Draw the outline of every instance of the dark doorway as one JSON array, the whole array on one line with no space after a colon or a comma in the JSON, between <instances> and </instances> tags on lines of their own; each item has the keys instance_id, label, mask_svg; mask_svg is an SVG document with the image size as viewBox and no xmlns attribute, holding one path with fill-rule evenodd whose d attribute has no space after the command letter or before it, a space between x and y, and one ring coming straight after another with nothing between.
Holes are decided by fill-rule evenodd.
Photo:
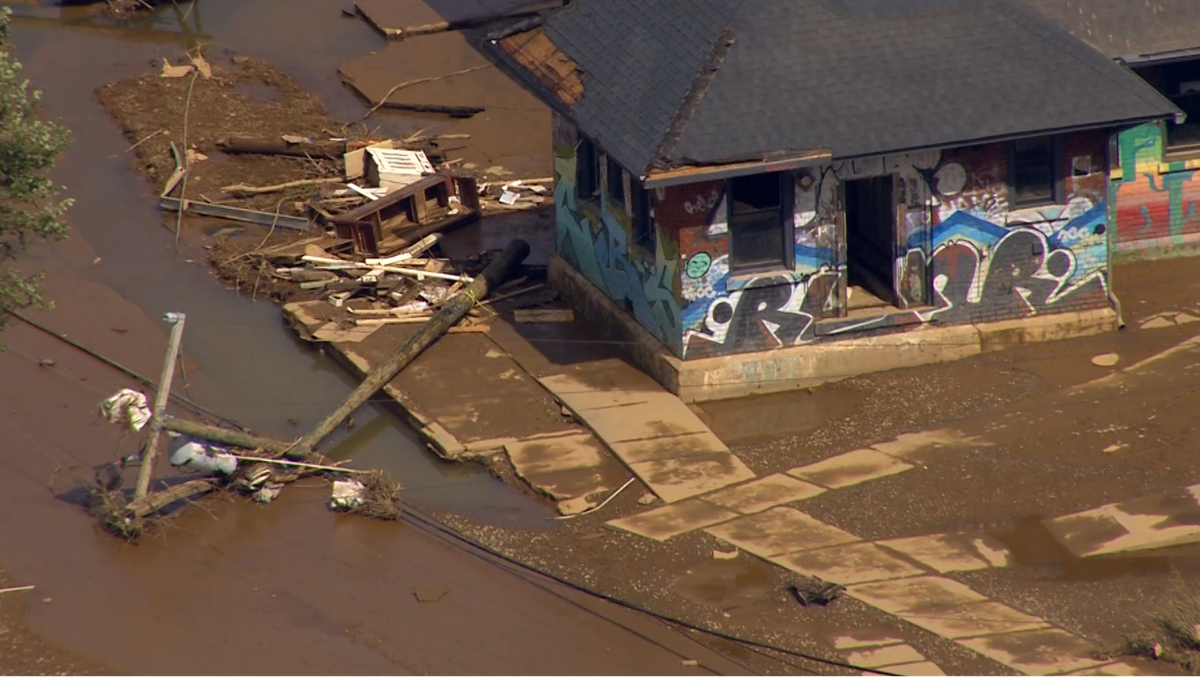
<instances>
[{"instance_id":1,"label":"dark doorway","mask_svg":"<svg viewBox=\"0 0 1200 677\"><path fill-rule=\"evenodd\" d=\"M896 306L893 278L896 224L893 177L888 175L869 179L844 181L847 266L848 275L846 307L848 311L877 307Z\"/></svg>"}]
</instances>

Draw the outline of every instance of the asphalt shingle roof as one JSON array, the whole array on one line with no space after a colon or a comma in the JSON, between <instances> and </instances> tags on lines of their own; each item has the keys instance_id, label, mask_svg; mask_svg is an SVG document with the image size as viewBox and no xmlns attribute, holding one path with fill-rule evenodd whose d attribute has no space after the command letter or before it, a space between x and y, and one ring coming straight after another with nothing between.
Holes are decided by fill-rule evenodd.
<instances>
[{"instance_id":1,"label":"asphalt shingle roof","mask_svg":"<svg viewBox=\"0 0 1200 677\"><path fill-rule=\"evenodd\" d=\"M1194 0L1022 0L1027 4L1048 18L1112 58L1153 55L1200 48L1200 1Z\"/></svg>"},{"instance_id":2,"label":"asphalt shingle roof","mask_svg":"<svg viewBox=\"0 0 1200 677\"><path fill-rule=\"evenodd\" d=\"M942 147L1055 130L1137 121L1172 115L1174 107L1131 72L1071 36L1067 31L1013 0L576 0L544 21L546 34L583 72L584 92L571 111L581 129L630 171L645 173L653 166L713 164L762 158L772 152L830 150L837 159L925 148Z\"/></svg>"}]
</instances>

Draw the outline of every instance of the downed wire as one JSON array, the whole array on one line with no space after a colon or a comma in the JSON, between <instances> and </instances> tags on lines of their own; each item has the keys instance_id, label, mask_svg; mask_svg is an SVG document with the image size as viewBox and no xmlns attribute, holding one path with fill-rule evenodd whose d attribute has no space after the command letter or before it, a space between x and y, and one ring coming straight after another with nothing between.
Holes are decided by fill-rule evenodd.
<instances>
[{"instance_id":1,"label":"downed wire","mask_svg":"<svg viewBox=\"0 0 1200 677\"><path fill-rule=\"evenodd\" d=\"M132 378L149 387L157 388L157 384L149 379L89 348L30 319L15 311L8 311L12 316L41 331L52 336ZM228 423L241 430L246 430L236 422L226 418L184 396L170 392L170 397L178 403L216 419L220 422Z\"/></svg>"},{"instance_id":2,"label":"downed wire","mask_svg":"<svg viewBox=\"0 0 1200 677\"><path fill-rule=\"evenodd\" d=\"M466 545L477 549L512 565L545 577L567 587L631 610L643 613L668 623L725 640L800 658L827 665L871 674L898 677L896 673L889 672L879 668L870 668L813 655L734 635L693 623L655 611L641 605L582 586L543 569L527 564L475 540L458 530L423 513L406 503L403 508L404 514L417 522L444 534Z\"/></svg>"}]
</instances>

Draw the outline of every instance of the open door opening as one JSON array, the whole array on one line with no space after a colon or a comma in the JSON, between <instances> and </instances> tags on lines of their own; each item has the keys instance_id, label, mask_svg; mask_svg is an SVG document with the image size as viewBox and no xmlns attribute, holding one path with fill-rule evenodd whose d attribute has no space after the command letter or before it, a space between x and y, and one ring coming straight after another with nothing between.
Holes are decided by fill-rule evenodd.
<instances>
[{"instance_id":1,"label":"open door opening","mask_svg":"<svg viewBox=\"0 0 1200 677\"><path fill-rule=\"evenodd\" d=\"M889 309L898 306L893 282L896 227L896 217L893 182L893 177L889 175L844 182L847 272L847 288L846 308L848 313L873 309Z\"/></svg>"}]
</instances>

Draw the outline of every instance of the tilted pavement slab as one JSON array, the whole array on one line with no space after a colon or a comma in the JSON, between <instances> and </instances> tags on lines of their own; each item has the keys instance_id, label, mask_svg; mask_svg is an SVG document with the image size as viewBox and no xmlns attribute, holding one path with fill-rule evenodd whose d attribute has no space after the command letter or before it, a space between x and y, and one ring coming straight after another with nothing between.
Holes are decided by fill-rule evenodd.
<instances>
[{"instance_id":1,"label":"tilted pavement slab","mask_svg":"<svg viewBox=\"0 0 1200 677\"><path fill-rule=\"evenodd\" d=\"M1200 542L1200 484L1181 489L1106 505L1043 522L1052 535L1074 555L1082 557L1158 548L1189 543Z\"/></svg>"},{"instance_id":2,"label":"tilted pavement slab","mask_svg":"<svg viewBox=\"0 0 1200 677\"><path fill-rule=\"evenodd\" d=\"M906 676L910 675L916 677L944 677L945 673L934 663L927 661L886 666L886 671L893 674Z\"/></svg>"},{"instance_id":3,"label":"tilted pavement slab","mask_svg":"<svg viewBox=\"0 0 1200 677\"><path fill-rule=\"evenodd\" d=\"M897 614L900 618L940 636L954 640L973 637L1051 627L1047 621L993 601L984 601L948 607L941 607L924 610L919 609Z\"/></svg>"},{"instance_id":4,"label":"tilted pavement slab","mask_svg":"<svg viewBox=\"0 0 1200 677\"><path fill-rule=\"evenodd\" d=\"M510 441L503 446L516 472L532 486L558 500L578 498L616 489L630 478L630 472L622 465L588 432L559 436Z\"/></svg>"},{"instance_id":5,"label":"tilted pavement slab","mask_svg":"<svg viewBox=\"0 0 1200 677\"><path fill-rule=\"evenodd\" d=\"M752 479L756 476L684 403L628 364L607 361L592 367L581 365L564 372L543 377L538 381L589 428L617 458L646 484L649 489L666 502L671 503L711 492Z\"/></svg>"},{"instance_id":6,"label":"tilted pavement slab","mask_svg":"<svg viewBox=\"0 0 1200 677\"><path fill-rule=\"evenodd\" d=\"M846 654L846 661L853 665L870 668L880 668L900 664L925 661L925 657L908 644L897 644L895 645L859 650Z\"/></svg>"}]
</instances>

